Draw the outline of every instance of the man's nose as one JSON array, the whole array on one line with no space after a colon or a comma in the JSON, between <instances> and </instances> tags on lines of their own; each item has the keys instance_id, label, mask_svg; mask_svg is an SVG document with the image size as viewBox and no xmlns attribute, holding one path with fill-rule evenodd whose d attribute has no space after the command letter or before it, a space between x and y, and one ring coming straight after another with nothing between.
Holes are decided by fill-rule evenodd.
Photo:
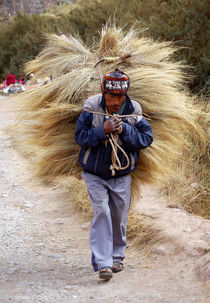
<instances>
[{"instance_id":1,"label":"man's nose","mask_svg":"<svg viewBox=\"0 0 210 303\"><path fill-rule=\"evenodd\" d=\"M114 104L117 105L119 104L119 102L118 98L114 98L113 101Z\"/></svg>"}]
</instances>

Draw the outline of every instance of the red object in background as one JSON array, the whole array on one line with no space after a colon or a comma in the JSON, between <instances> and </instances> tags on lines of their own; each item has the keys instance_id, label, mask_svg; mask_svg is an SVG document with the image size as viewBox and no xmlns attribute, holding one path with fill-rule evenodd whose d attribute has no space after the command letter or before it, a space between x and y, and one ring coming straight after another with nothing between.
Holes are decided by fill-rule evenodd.
<instances>
[{"instance_id":1,"label":"red object in background","mask_svg":"<svg viewBox=\"0 0 210 303\"><path fill-rule=\"evenodd\" d=\"M11 74L8 75L6 79L6 83L7 85L14 84L15 84L16 81L15 76L15 75L11 73Z\"/></svg>"},{"instance_id":2,"label":"red object in background","mask_svg":"<svg viewBox=\"0 0 210 303\"><path fill-rule=\"evenodd\" d=\"M16 81L20 84L23 85L23 81L20 79Z\"/></svg>"}]
</instances>

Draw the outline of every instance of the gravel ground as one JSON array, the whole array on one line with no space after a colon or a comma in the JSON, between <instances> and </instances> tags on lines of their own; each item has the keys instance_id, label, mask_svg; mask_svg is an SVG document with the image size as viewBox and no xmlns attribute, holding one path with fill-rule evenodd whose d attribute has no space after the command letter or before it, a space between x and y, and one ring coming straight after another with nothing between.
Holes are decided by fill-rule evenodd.
<instances>
[{"instance_id":1,"label":"gravel ground","mask_svg":"<svg viewBox=\"0 0 210 303\"><path fill-rule=\"evenodd\" d=\"M117 303L127 302L134 303L210 303L210 297L208 297L207 277L209 273L207 268L208 256L203 251L191 256L183 249L177 250L178 246L174 247L174 243L166 242L165 247L155 247L153 256L146 256L142 254L140 249L136 249L131 245L126 251L125 270L114 275L113 279L107 282L98 280L98 274L94 273L90 264L89 233L90 222L85 221L79 214L75 214L72 210L71 204L64 189L60 186L46 186L33 179L29 171L30 163L21 157L13 147L9 136L4 130L14 119L12 99L0 97L0 104L0 243L0 303L109 303L113 301ZM206 230L206 239L210 233Z\"/></svg>"}]
</instances>

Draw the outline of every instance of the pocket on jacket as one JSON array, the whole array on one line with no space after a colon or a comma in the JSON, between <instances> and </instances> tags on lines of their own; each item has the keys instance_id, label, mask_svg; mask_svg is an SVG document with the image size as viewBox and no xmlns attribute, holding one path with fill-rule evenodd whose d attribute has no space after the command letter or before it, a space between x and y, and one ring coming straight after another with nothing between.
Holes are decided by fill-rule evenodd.
<instances>
[{"instance_id":1,"label":"pocket on jacket","mask_svg":"<svg viewBox=\"0 0 210 303\"><path fill-rule=\"evenodd\" d=\"M87 161L91 151L91 147L89 147L86 151L83 158L83 162L86 166L87 162Z\"/></svg>"}]
</instances>

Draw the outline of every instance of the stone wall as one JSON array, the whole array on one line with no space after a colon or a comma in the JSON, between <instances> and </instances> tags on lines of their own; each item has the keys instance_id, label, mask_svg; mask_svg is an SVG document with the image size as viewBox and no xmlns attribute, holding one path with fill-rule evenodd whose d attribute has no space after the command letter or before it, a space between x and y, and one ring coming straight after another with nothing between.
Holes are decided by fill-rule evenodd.
<instances>
[{"instance_id":1,"label":"stone wall","mask_svg":"<svg viewBox=\"0 0 210 303\"><path fill-rule=\"evenodd\" d=\"M0 0L0 15L13 15L17 13L18 12L25 12L29 14L39 14L43 12L48 7L56 4L60 5L64 2L69 3L72 1L64 0L16 0Z\"/></svg>"}]
</instances>

